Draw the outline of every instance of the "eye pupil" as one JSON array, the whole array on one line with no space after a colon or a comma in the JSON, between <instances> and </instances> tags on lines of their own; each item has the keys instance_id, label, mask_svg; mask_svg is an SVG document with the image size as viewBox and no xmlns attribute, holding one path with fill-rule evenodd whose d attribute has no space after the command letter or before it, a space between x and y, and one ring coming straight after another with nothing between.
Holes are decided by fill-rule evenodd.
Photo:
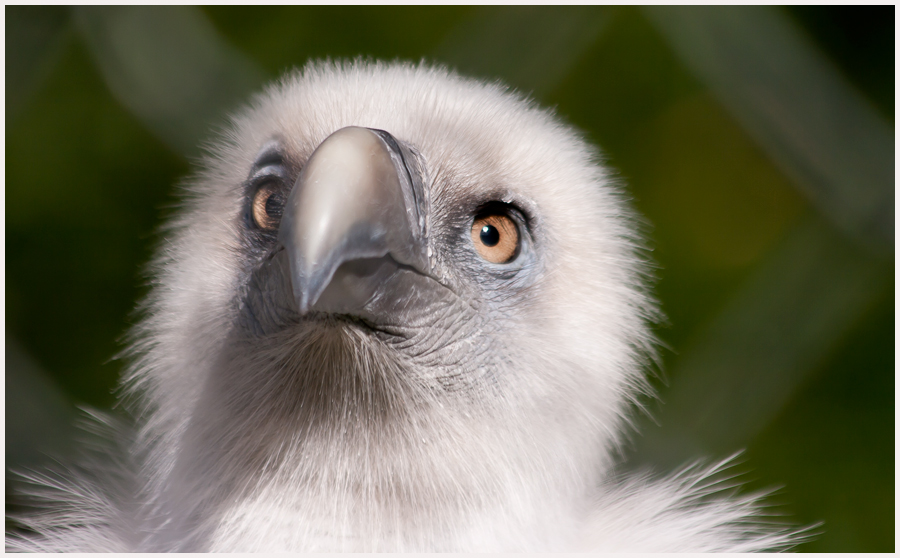
<instances>
[{"instance_id":1,"label":"eye pupil","mask_svg":"<svg viewBox=\"0 0 900 558\"><path fill-rule=\"evenodd\" d=\"M276 229L283 213L283 197L279 191L276 183L266 183L261 186L254 195L251 208L253 220L256 226L263 230L272 231Z\"/></svg>"},{"instance_id":2,"label":"eye pupil","mask_svg":"<svg viewBox=\"0 0 900 558\"><path fill-rule=\"evenodd\" d=\"M274 219L280 218L283 211L283 208L277 195L268 195L270 196L266 199L265 206L265 211L268 216Z\"/></svg>"},{"instance_id":3,"label":"eye pupil","mask_svg":"<svg viewBox=\"0 0 900 558\"><path fill-rule=\"evenodd\" d=\"M500 240L500 233L493 225L485 225L481 228L480 235L480 239L483 244L488 247L496 246Z\"/></svg>"},{"instance_id":4,"label":"eye pupil","mask_svg":"<svg viewBox=\"0 0 900 558\"><path fill-rule=\"evenodd\" d=\"M471 230L471 238L474 246L479 255L488 262L496 264L503 264L512 261L517 254L519 243L519 234L515 222L508 216L501 213L485 214L476 216L473 222Z\"/></svg>"}]
</instances>

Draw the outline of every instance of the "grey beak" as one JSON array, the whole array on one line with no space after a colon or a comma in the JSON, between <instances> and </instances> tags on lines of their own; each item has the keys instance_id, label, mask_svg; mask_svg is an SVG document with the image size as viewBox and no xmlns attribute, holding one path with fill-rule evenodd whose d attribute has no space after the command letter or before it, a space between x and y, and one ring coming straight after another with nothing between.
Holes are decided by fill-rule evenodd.
<instances>
[{"instance_id":1,"label":"grey beak","mask_svg":"<svg viewBox=\"0 0 900 558\"><path fill-rule=\"evenodd\" d=\"M306 314L317 301L342 264L353 261L388 257L398 264L426 271L428 258L425 231L427 202L416 156L387 132L359 127L345 127L333 133L321 143L307 161L286 202L278 236L289 257L293 292L300 314Z\"/></svg>"}]
</instances>

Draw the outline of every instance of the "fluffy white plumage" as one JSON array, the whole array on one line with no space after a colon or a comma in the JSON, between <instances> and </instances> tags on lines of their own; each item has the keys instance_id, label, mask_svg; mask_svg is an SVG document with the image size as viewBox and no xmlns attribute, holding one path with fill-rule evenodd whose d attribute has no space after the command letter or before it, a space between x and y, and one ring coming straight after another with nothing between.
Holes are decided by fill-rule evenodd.
<instances>
[{"instance_id":1,"label":"fluffy white plumage","mask_svg":"<svg viewBox=\"0 0 900 558\"><path fill-rule=\"evenodd\" d=\"M647 324L657 310L644 288L644 266L630 212L588 144L555 117L511 92L422 65L312 64L267 90L233 120L233 128L211 152L202 171L187 183L185 207L167 229L154 266L154 287L132 341L133 364L125 381L140 421L137 436L108 432L122 447L65 474L33 476L32 495L46 502L47 511L22 519L37 535L7 537L9 548L42 551L512 550L745 551L784 548L797 541L796 533L763 523L763 508L756 498L728 496L715 488L721 466L688 469L668 479L615 479L613 457L633 401L648 390L643 375L653 343ZM286 279L275 263L285 238L253 228L254 172L276 165L286 197L313 153L333 132L350 126L384 130L404 146L411 177L418 171L425 193L427 265L397 270L377 290L352 319L329 311L304 313L282 296ZM470 228L485 206L514 213L522 243L511 263L494 266L479 258ZM330 283L343 281L340 268Z\"/></svg>"}]
</instances>

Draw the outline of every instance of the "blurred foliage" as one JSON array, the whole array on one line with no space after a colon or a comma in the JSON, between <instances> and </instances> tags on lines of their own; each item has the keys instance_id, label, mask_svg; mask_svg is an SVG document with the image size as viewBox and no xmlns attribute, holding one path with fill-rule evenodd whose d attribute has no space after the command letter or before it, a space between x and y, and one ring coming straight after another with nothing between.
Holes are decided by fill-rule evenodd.
<instances>
[{"instance_id":1,"label":"blurred foliage","mask_svg":"<svg viewBox=\"0 0 900 558\"><path fill-rule=\"evenodd\" d=\"M73 403L109 408L122 363L113 358L122 347L118 340L135 318L132 309L146 290L140 267L149 259L157 227L176 200L172 186L189 172L199 144L248 93L311 58L426 59L528 91L597 143L646 220L666 322L657 328L662 344L662 371L655 380L663 401L646 403L658 425L644 416L627 452L627 467L649 465L661 471L696 457L717 457L745 447L743 470L752 471L750 487L784 486L775 498L790 522L824 522L821 536L799 548L810 551L892 551L894 547L894 241L893 237L894 7L688 8L323 7L79 8L6 6L6 467L37 463L39 450L63 451Z\"/></svg>"}]
</instances>

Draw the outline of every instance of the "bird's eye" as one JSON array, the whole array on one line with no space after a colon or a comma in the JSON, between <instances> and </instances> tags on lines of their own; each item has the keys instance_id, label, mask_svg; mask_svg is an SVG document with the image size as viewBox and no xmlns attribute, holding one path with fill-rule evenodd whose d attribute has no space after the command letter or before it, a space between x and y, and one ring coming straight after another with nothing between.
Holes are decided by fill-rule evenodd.
<instances>
[{"instance_id":1,"label":"bird's eye","mask_svg":"<svg viewBox=\"0 0 900 558\"><path fill-rule=\"evenodd\" d=\"M254 223L262 230L270 231L275 229L278 225L283 212L283 205L284 201L280 190L274 182L266 182L256 192L253 199L252 208L252 215Z\"/></svg>"},{"instance_id":2,"label":"bird's eye","mask_svg":"<svg viewBox=\"0 0 900 558\"><path fill-rule=\"evenodd\" d=\"M510 217L500 214L493 214L476 217L472 225L471 236L476 249L482 258L492 263L506 263L510 261L516 256L519 246L519 234L516 225Z\"/></svg>"}]
</instances>

